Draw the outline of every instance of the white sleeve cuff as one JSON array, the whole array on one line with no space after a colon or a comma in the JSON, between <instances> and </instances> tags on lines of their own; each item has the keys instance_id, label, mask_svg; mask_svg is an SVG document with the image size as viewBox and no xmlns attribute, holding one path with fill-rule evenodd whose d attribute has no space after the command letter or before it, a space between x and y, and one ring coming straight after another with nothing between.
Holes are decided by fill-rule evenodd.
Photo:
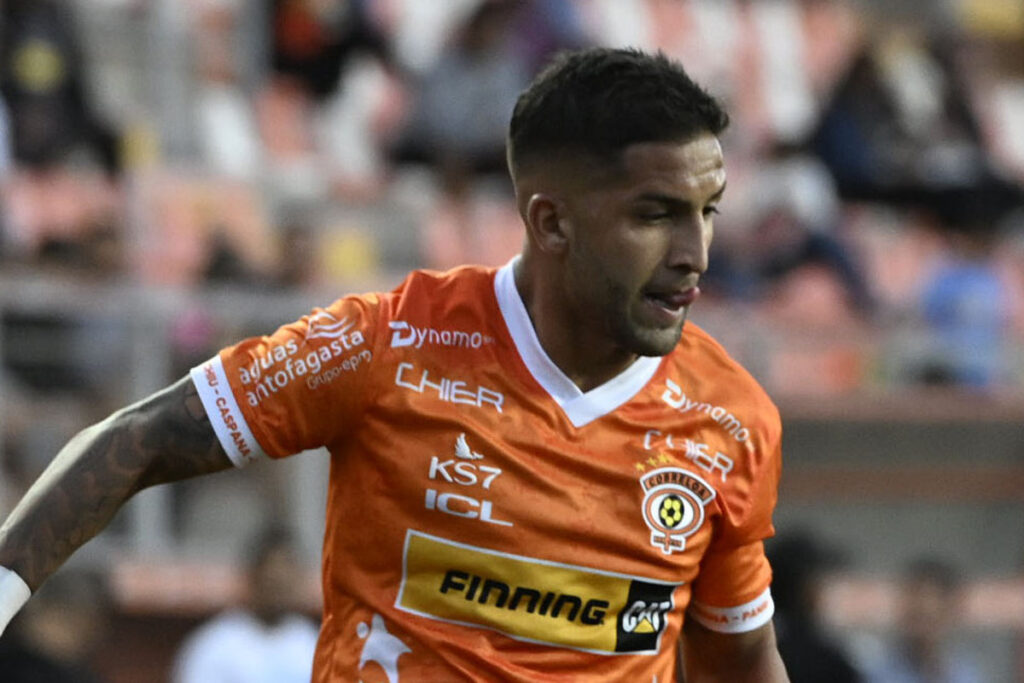
<instances>
[{"instance_id":1,"label":"white sleeve cuff","mask_svg":"<svg viewBox=\"0 0 1024 683\"><path fill-rule=\"evenodd\" d=\"M692 601L688 609L688 615L710 630L722 633L741 633L754 630L768 623L774 614L774 603L768 587L758 597L744 604L733 607L718 607L706 605L696 601Z\"/></svg>"},{"instance_id":2,"label":"white sleeve cuff","mask_svg":"<svg viewBox=\"0 0 1024 683\"><path fill-rule=\"evenodd\" d=\"M2 634L9 622L28 600L31 595L31 590L21 577L15 572L0 566L0 634Z\"/></svg>"},{"instance_id":3,"label":"white sleeve cuff","mask_svg":"<svg viewBox=\"0 0 1024 683\"><path fill-rule=\"evenodd\" d=\"M216 356L207 362L191 369L190 375L220 443L224 450L236 467L242 467L255 460L267 457L253 435L235 398L231 388L220 357Z\"/></svg>"}]
</instances>

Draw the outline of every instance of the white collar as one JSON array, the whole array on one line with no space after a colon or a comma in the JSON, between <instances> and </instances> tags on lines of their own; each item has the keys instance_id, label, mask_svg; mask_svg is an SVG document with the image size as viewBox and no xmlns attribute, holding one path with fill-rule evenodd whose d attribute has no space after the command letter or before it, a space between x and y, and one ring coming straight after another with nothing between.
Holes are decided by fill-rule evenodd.
<instances>
[{"instance_id":1,"label":"white collar","mask_svg":"<svg viewBox=\"0 0 1024 683\"><path fill-rule=\"evenodd\" d=\"M582 392L549 357L540 343L515 283L514 266L520 257L516 256L498 271L495 278L495 292L501 312L520 357L534 378L562 409L572 424L578 428L615 410L635 396L651 379L660 365L662 357L640 357L617 376L587 392Z\"/></svg>"}]
</instances>

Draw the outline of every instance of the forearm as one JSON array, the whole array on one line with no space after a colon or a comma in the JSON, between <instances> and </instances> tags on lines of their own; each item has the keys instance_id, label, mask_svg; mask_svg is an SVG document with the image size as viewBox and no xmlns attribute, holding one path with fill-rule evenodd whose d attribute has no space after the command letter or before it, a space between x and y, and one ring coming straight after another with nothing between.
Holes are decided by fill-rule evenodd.
<instances>
[{"instance_id":1,"label":"forearm","mask_svg":"<svg viewBox=\"0 0 1024 683\"><path fill-rule=\"evenodd\" d=\"M139 467L126 463L119 463L117 458L120 436L116 416L82 431L68 443L29 490L0 529L0 565L13 570L22 577L33 591L79 547L102 530L121 506L139 487Z\"/></svg>"},{"instance_id":2,"label":"forearm","mask_svg":"<svg viewBox=\"0 0 1024 683\"><path fill-rule=\"evenodd\" d=\"M34 591L79 547L102 530L122 505L139 490L153 484L176 480L228 467L229 462L217 444L191 384L184 380L140 403L120 411L98 424L83 430L64 447L39 479L33 484L0 529L0 565L16 572Z\"/></svg>"},{"instance_id":3,"label":"forearm","mask_svg":"<svg viewBox=\"0 0 1024 683\"><path fill-rule=\"evenodd\" d=\"M754 632L730 635L720 634L707 630L689 619L684 626L682 669L686 683L788 683L789 678L777 649L774 629L770 623Z\"/></svg>"},{"instance_id":4,"label":"forearm","mask_svg":"<svg viewBox=\"0 0 1024 683\"><path fill-rule=\"evenodd\" d=\"M685 683L789 683L789 678L781 659L777 652L764 652L752 657L722 664L715 670L711 671L702 666L685 666Z\"/></svg>"}]
</instances>

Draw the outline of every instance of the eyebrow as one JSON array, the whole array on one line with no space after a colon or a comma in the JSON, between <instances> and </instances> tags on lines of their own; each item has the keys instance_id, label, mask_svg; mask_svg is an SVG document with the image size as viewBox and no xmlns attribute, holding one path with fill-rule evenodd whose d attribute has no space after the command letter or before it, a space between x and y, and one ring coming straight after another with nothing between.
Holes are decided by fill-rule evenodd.
<instances>
[{"instance_id":1,"label":"eyebrow","mask_svg":"<svg viewBox=\"0 0 1024 683\"><path fill-rule=\"evenodd\" d=\"M659 193L644 193L636 198L637 202L648 201L661 203L672 206L689 206L691 202L679 198L675 196ZM725 181L719 190L707 200L711 202L720 200L724 194L727 184Z\"/></svg>"}]
</instances>

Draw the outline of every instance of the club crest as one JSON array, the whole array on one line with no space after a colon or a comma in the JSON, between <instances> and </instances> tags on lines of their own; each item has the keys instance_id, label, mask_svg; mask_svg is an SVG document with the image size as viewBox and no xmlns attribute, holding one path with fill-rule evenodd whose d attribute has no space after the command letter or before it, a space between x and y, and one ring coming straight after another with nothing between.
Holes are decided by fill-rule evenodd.
<instances>
[{"instance_id":1,"label":"club crest","mask_svg":"<svg viewBox=\"0 0 1024 683\"><path fill-rule=\"evenodd\" d=\"M704 508L716 495L714 489L698 476L684 469L673 467L667 467L651 471L642 477L640 483L645 493L642 509L645 522L651 531L651 544L666 554L685 550L687 537L696 532L704 522L705 516Z\"/></svg>"}]
</instances>

